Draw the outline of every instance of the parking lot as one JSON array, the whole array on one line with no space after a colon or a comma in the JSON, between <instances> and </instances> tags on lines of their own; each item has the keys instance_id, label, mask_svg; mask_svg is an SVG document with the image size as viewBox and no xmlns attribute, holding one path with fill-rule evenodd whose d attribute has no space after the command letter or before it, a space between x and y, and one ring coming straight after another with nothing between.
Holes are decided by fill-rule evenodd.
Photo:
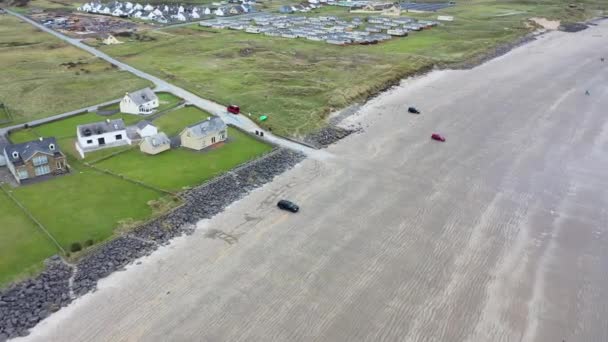
<instances>
[{"instance_id":1,"label":"parking lot","mask_svg":"<svg viewBox=\"0 0 608 342\"><path fill-rule=\"evenodd\" d=\"M311 17L266 14L250 18L239 18L227 20L219 19L201 21L200 26L218 29L227 29L238 30L253 34L261 34L269 36L288 38L302 38L314 41L320 41L336 45L363 44L373 44L399 37L406 37L409 33L431 28L439 24L434 21L415 20L407 17L390 17L372 16L364 18L356 17L349 20L328 16Z\"/></svg>"}]
</instances>

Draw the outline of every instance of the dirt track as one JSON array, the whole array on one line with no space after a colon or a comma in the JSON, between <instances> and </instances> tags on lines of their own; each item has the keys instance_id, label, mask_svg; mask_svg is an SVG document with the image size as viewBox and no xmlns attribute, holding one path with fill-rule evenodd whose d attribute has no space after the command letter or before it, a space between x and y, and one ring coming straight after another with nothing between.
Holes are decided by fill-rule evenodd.
<instances>
[{"instance_id":1,"label":"dirt track","mask_svg":"<svg viewBox=\"0 0 608 342\"><path fill-rule=\"evenodd\" d=\"M608 62L600 63L600 56L608 57L608 22L575 34L555 32L473 70L436 72L408 83L366 104L352 121L362 120L365 133L353 135L328 150L335 157L323 160L311 159L239 202L209 222L202 222L195 235L178 241L142 262L101 282L100 291L83 298L40 324L28 339L34 341L188 341L563 341L608 341L608 210L608 118ZM279 198L290 198L301 204L302 211L295 215L277 211L274 205ZM441 144L428 139L433 131L444 133L448 142ZM405 112L410 103L424 111L419 117ZM226 234L206 234L209 228ZM229 236L230 241L210 237Z\"/></svg>"}]
</instances>

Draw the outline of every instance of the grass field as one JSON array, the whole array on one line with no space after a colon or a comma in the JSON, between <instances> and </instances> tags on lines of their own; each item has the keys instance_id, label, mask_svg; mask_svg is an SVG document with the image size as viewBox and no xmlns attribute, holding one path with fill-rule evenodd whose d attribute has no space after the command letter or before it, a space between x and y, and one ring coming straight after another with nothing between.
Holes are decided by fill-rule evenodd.
<instances>
[{"instance_id":1,"label":"grass field","mask_svg":"<svg viewBox=\"0 0 608 342\"><path fill-rule=\"evenodd\" d=\"M13 116L13 124L53 115L122 97L126 91L132 91L149 85L147 81L138 78L127 72L119 71L106 62L96 58L51 36L9 15L0 15L0 65L2 65L2 75L0 79L0 101L9 107Z\"/></svg>"},{"instance_id":2,"label":"grass field","mask_svg":"<svg viewBox=\"0 0 608 342\"><path fill-rule=\"evenodd\" d=\"M229 126L228 132L229 140L225 143L199 152L183 148L173 149L154 156L147 155L135 149L112 157L95 164L99 168L112 170L111 171L168 191L179 191L185 188L196 186L245 162L256 158L270 151L272 147L257 140Z\"/></svg>"},{"instance_id":3,"label":"grass field","mask_svg":"<svg viewBox=\"0 0 608 342\"><path fill-rule=\"evenodd\" d=\"M4 192L0 191L0 232L1 239L0 240L0 288L9 282L36 272L42 268L42 260L54 254L58 253L58 250L40 230Z\"/></svg>"},{"instance_id":4,"label":"grass field","mask_svg":"<svg viewBox=\"0 0 608 342\"><path fill-rule=\"evenodd\" d=\"M186 127L193 124L207 119L211 115L193 106L188 106L170 112L154 120L154 125L158 126L159 131L165 132L170 137L178 134Z\"/></svg>"},{"instance_id":5,"label":"grass field","mask_svg":"<svg viewBox=\"0 0 608 342\"><path fill-rule=\"evenodd\" d=\"M49 231L67 251L73 242L83 243L90 239L96 242L102 241L110 237L120 221L129 220L137 221L145 219L153 215L153 210L147 202L159 199L163 194L121 179L75 164L72 160L73 171L68 175L58 177L39 183L23 186L13 189L13 194Z\"/></svg>"},{"instance_id":6,"label":"grass field","mask_svg":"<svg viewBox=\"0 0 608 342\"><path fill-rule=\"evenodd\" d=\"M415 33L406 38L396 39L374 46L353 46L343 47L297 39L276 38L228 30L213 30L196 26L167 29L160 33L150 32L151 41L128 41L124 44L101 47L104 51L126 62L187 89L203 97L222 103L238 103L245 112L268 115L269 119L264 125L272 128L274 132L296 136L318 128L324 124L323 119L333 110L345 107L355 101L364 99L405 76L436 65L448 65L471 59L503 43L507 43L530 32L531 28L525 25L526 18L537 16L575 20L592 14L592 10L584 11L568 9L566 0L542 1L498 1L477 0L458 3L455 7L441 11L442 14L457 16L455 21L436 28ZM320 12L349 16L345 8L327 7ZM600 8L601 1L582 2L590 8ZM411 14L421 18L436 18L436 14Z\"/></svg>"}]
</instances>

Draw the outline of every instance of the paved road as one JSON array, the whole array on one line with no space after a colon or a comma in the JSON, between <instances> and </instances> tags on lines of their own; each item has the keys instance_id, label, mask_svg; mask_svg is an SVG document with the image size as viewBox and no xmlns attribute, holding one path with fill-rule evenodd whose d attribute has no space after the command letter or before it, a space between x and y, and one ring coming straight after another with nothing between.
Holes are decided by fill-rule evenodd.
<instances>
[{"instance_id":1,"label":"paved road","mask_svg":"<svg viewBox=\"0 0 608 342\"><path fill-rule=\"evenodd\" d=\"M226 106L202 98L186 90L169 83L159 78L144 72L120 61L96 49L81 42L80 40L68 37L20 14L7 9L7 13L11 14L28 23L35 26L41 30L50 34L93 55L117 66L121 69L130 72L139 77L151 81L155 86L155 91L168 91L192 104L222 118L225 122L236 126L249 132L260 130L259 126L247 117L240 115L237 116L227 113ZM301 151L312 157L323 157L327 154L322 151L317 151L308 147L276 136L270 133L265 133L265 139L275 144L292 149Z\"/></svg>"},{"instance_id":2,"label":"paved road","mask_svg":"<svg viewBox=\"0 0 608 342\"><path fill-rule=\"evenodd\" d=\"M329 148L334 158L306 161L209 221L201 222L194 235L179 240L124 272L117 273L102 282L99 291L85 297L40 324L27 341L433 341L548 341L608 341L608 176L608 62L600 63L600 55L608 56L608 22L577 34L553 33L470 71L437 72L376 98L349 120L363 120L366 130ZM277 210L274 205L279 198L290 198L301 204L301 212L294 215ZM209 229L220 230L239 239L235 245L207 238ZM440 143L428 139L433 130L445 134L448 142ZM420 116L405 113L411 103L423 110Z\"/></svg>"}]
</instances>

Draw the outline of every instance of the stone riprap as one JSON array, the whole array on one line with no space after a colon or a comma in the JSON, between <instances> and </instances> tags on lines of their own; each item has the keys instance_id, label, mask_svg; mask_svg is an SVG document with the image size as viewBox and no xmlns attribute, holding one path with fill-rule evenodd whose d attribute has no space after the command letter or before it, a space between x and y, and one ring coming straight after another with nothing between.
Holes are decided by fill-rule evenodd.
<instances>
[{"instance_id":1,"label":"stone riprap","mask_svg":"<svg viewBox=\"0 0 608 342\"><path fill-rule=\"evenodd\" d=\"M58 257L53 257L46 261L46 270L36 277L14 285L0 293L0 342L13 337L27 335L27 331L51 313L67 305L73 300L72 295L81 296L95 289L98 281L143 256L151 254L160 244L167 244L172 238L193 232L196 222L202 219L210 218L224 210L226 206L243 197L252 190L269 182L277 175L294 166L305 158L302 153L284 149L278 149L263 157L236 169L205 184L183 193L185 204L171 212L144 225L125 235L111 241L92 250L73 267L65 263Z\"/></svg>"},{"instance_id":2,"label":"stone riprap","mask_svg":"<svg viewBox=\"0 0 608 342\"><path fill-rule=\"evenodd\" d=\"M356 129L348 129L337 126L332 126L330 125L316 132L312 133L305 137L304 141L320 148L328 146L342 139L356 131Z\"/></svg>"},{"instance_id":3,"label":"stone riprap","mask_svg":"<svg viewBox=\"0 0 608 342\"><path fill-rule=\"evenodd\" d=\"M27 329L32 327L52 313L69 304L72 300L70 296L69 281L72 275L72 267L63 262L57 255L45 261L46 270L36 277L22 282L7 289L0 294L0 342L4 342L9 338L27 335Z\"/></svg>"}]
</instances>

